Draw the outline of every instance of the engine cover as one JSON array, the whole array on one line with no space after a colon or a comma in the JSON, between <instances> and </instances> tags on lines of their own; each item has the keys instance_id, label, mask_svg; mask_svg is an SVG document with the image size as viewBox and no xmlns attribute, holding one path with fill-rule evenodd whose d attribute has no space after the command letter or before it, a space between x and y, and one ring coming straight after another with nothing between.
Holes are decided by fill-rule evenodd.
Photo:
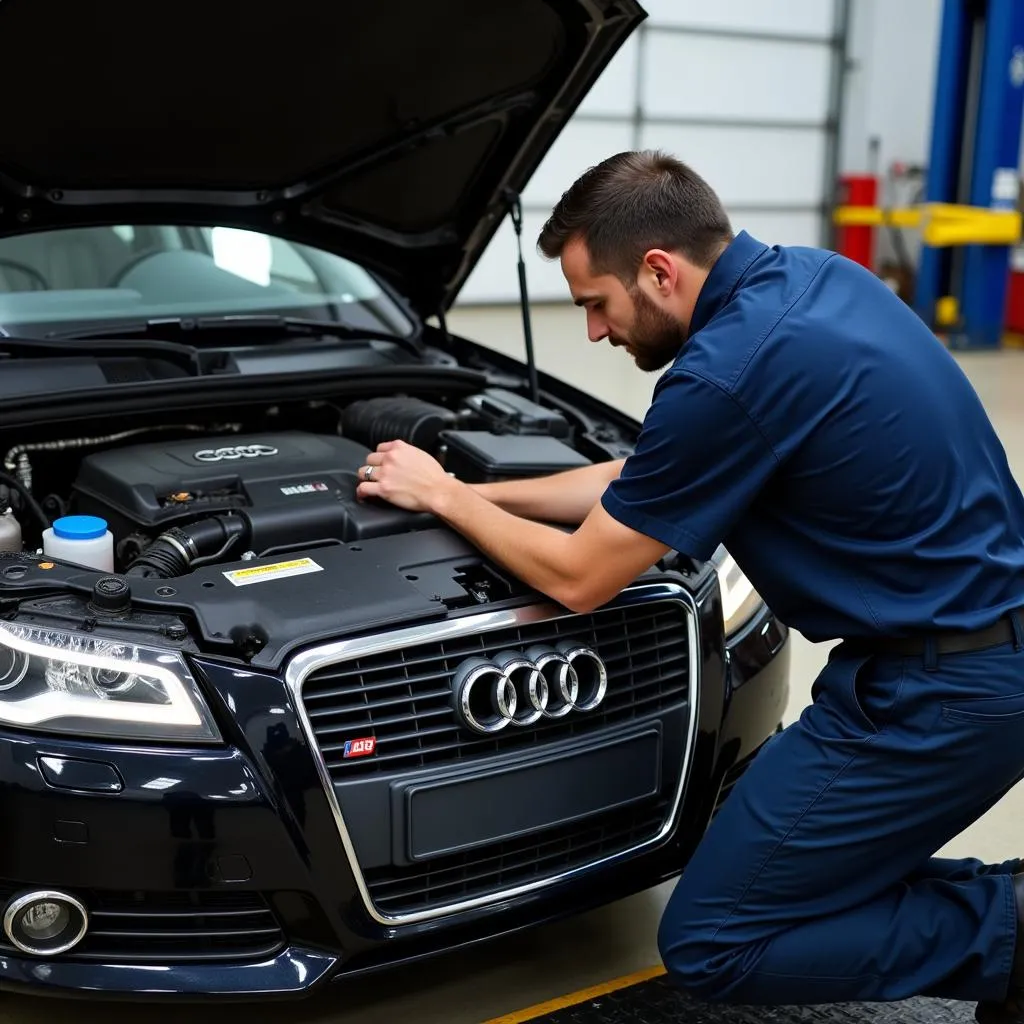
<instances>
[{"instance_id":1,"label":"engine cover","mask_svg":"<svg viewBox=\"0 0 1024 1024\"><path fill-rule=\"evenodd\" d=\"M388 535L437 524L435 517L404 512L385 502L363 502L356 499L357 474L370 450L352 441L335 436L290 432L269 435L231 436L125 447L95 453L83 459L75 486L76 506L82 513L103 516L117 538L138 530L152 536L174 525L226 511L236 511L250 521L253 551L334 539L346 543L364 538Z\"/></svg>"}]
</instances>

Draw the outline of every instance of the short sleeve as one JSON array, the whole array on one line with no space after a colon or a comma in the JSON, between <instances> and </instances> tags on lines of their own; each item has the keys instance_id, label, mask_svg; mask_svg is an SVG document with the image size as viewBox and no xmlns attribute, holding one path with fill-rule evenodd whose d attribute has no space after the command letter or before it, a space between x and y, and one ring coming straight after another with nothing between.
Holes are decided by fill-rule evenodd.
<instances>
[{"instance_id":1,"label":"short sleeve","mask_svg":"<svg viewBox=\"0 0 1024 1024\"><path fill-rule=\"evenodd\" d=\"M620 477L609 486L601 499L605 510L616 520L698 560L707 561L774 472L779 463L769 441L735 398L716 384L691 373L672 371L660 381L642 428L635 453L626 459Z\"/></svg>"}]
</instances>

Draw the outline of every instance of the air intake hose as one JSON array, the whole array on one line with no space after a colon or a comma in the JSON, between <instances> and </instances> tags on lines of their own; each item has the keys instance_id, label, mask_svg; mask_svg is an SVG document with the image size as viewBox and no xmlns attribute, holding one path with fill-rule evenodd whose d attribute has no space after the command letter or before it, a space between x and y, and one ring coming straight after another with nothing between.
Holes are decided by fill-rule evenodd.
<instances>
[{"instance_id":1,"label":"air intake hose","mask_svg":"<svg viewBox=\"0 0 1024 1024\"><path fill-rule=\"evenodd\" d=\"M184 527L175 527L159 535L127 568L126 575L140 577L171 578L184 575L201 564L222 558L239 539L248 538L250 531L248 523L240 517L227 515L202 520Z\"/></svg>"}]
</instances>

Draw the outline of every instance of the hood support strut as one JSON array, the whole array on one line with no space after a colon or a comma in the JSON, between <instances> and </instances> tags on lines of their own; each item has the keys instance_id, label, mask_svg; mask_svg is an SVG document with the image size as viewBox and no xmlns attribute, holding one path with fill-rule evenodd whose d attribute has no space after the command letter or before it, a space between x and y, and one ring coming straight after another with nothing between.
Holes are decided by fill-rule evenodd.
<instances>
[{"instance_id":1,"label":"hood support strut","mask_svg":"<svg viewBox=\"0 0 1024 1024\"><path fill-rule=\"evenodd\" d=\"M525 266L522 248L522 233L523 217L521 200L519 194L506 189L506 196L517 241L519 290L530 392L530 397L533 402L539 404L539 388L531 325Z\"/></svg>"}]
</instances>

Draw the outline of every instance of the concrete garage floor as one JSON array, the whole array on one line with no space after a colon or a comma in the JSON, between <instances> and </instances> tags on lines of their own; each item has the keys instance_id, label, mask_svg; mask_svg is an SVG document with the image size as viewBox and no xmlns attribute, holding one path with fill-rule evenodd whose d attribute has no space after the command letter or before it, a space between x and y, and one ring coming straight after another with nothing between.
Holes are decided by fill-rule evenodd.
<instances>
[{"instance_id":1,"label":"concrete garage floor","mask_svg":"<svg viewBox=\"0 0 1024 1024\"><path fill-rule=\"evenodd\" d=\"M473 1024L657 964L655 934L660 911L672 888L667 884L594 913L506 941L343 988L299 1004L267 1004L242 1007L141 1007L128 1004L87 1004L7 996L0 998L0 1024L85 1024L94 1020L106 1024L161 1024L189 1019L193 1024L219 1024L227 1012L251 1024L343 1022L347 1024ZM961 361L995 421L1018 479L1024 481L1024 407L1019 407L1020 383L1024 378L1024 352L962 356ZM1020 824L1024 819L1024 790L1016 790L943 852L1000 860L1024 850ZM809 699L810 684L827 657L828 645L813 645L798 636L794 638L793 689L787 719L794 719Z\"/></svg>"}]
</instances>

